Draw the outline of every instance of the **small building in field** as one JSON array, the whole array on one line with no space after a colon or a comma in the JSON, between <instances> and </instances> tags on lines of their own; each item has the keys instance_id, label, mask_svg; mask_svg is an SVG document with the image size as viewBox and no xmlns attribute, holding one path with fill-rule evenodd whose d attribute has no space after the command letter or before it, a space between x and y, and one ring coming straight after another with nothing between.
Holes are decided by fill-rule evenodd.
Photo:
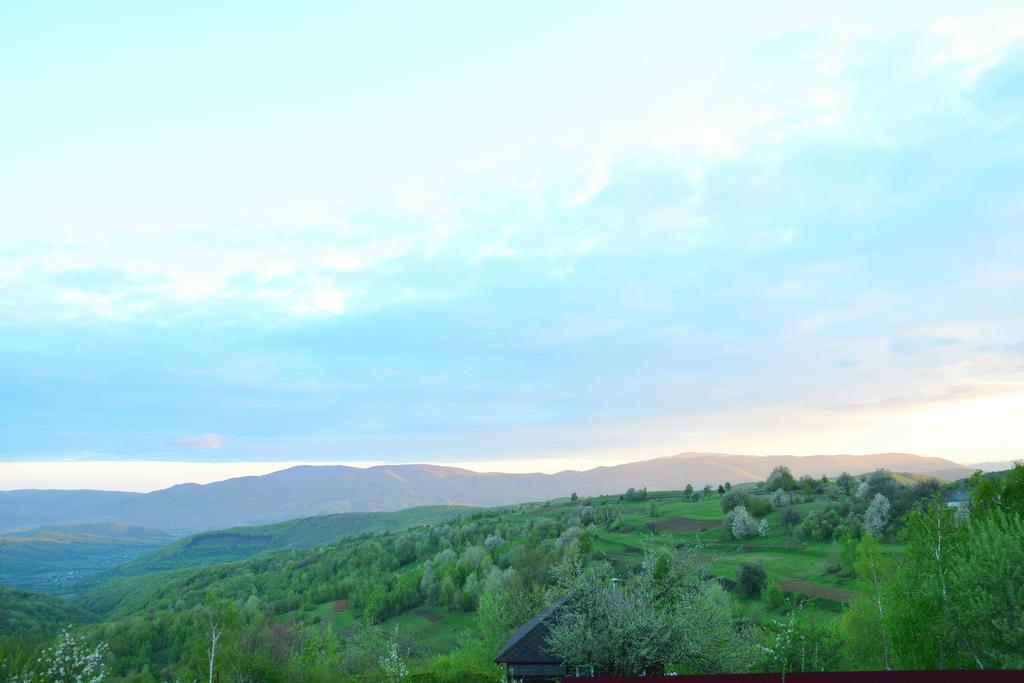
<instances>
[{"instance_id":1,"label":"small building in field","mask_svg":"<svg viewBox=\"0 0 1024 683\"><path fill-rule=\"evenodd\" d=\"M949 491L945 494L945 501L948 506L953 508L960 512L965 513L969 511L971 503L970 495L966 489L957 489Z\"/></svg>"},{"instance_id":2,"label":"small building in field","mask_svg":"<svg viewBox=\"0 0 1024 683\"><path fill-rule=\"evenodd\" d=\"M534 683L553 683L561 680L567 673L559 658L548 651L546 642L550 632L550 623L558 609L565 604L567 598L563 597L551 607L542 611L517 629L510 637L493 661L506 666L506 680Z\"/></svg>"}]
</instances>

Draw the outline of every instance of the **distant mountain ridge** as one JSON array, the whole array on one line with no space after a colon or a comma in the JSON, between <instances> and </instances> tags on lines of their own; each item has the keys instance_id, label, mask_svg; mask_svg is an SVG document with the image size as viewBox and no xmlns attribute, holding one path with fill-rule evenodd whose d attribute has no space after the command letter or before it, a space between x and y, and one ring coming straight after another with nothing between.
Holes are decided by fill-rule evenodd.
<instances>
[{"instance_id":1,"label":"distant mountain ridge","mask_svg":"<svg viewBox=\"0 0 1024 683\"><path fill-rule=\"evenodd\" d=\"M295 518L344 512L388 511L428 505L490 506L544 500L576 493L586 495L620 492L630 487L657 489L683 489L688 483L698 488L727 481L738 483L764 480L775 466L788 465L795 475L834 476L845 471L855 475L879 469L929 474L947 480L969 476L975 470L946 459L903 453L884 453L864 455L764 456L705 453L684 453L672 456L582 471L568 470L553 474L485 473L438 465L385 465L363 468L339 465L299 466L260 476L240 477L204 485L182 484L145 494L86 491L0 491L0 531L57 523L118 522L161 529L175 533L188 533L246 525L268 524Z\"/></svg>"}]
</instances>

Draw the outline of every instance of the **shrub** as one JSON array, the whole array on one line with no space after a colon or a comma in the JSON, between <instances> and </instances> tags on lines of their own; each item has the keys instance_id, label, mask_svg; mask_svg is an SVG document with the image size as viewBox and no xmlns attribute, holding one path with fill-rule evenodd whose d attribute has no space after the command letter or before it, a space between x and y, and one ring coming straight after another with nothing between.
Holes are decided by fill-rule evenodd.
<instances>
[{"instance_id":1,"label":"shrub","mask_svg":"<svg viewBox=\"0 0 1024 683\"><path fill-rule=\"evenodd\" d=\"M771 582L763 592L763 598L765 603L769 610L777 610L784 604L785 600L783 593L777 583Z\"/></svg>"},{"instance_id":2,"label":"shrub","mask_svg":"<svg viewBox=\"0 0 1024 683\"><path fill-rule=\"evenodd\" d=\"M741 491L729 490L721 499L720 504L723 512L727 514L737 507L742 506L747 506L750 502L750 497Z\"/></svg>"},{"instance_id":3,"label":"shrub","mask_svg":"<svg viewBox=\"0 0 1024 683\"><path fill-rule=\"evenodd\" d=\"M744 506L740 505L735 508L726 515L725 522L726 531L734 538L738 540L743 540L748 538L752 538L760 534L760 530L753 517L749 514Z\"/></svg>"},{"instance_id":4,"label":"shrub","mask_svg":"<svg viewBox=\"0 0 1024 683\"><path fill-rule=\"evenodd\" d=\"M750 500L746 507L748 512L753 516L757 518L761 518L764 517L772 511L773 507L770 501L764 498L755 498Z\"/></svg>"},{"instance_id":5,"label":"shrub","mask_svg":"<svg viewBox=\"0 0 1024 683\"><path fill-rule=\"evenodd\" d=\"M746 597L756 597L760 595L767 583L767 572L761 564L743 562L740 567L738 574L737 590L742 595Z\"/></svg>"},{"instance_id":6,"label":"shrub","mask_svg":"<svg viewBox=\"0 0 1024 683\"><path fill-rule=\"evenodd\" d=\"M801 514L792 508L787 508L782 515L782 522L787 531L791 531L801 522Z\"/></svg>"}]
</instances>

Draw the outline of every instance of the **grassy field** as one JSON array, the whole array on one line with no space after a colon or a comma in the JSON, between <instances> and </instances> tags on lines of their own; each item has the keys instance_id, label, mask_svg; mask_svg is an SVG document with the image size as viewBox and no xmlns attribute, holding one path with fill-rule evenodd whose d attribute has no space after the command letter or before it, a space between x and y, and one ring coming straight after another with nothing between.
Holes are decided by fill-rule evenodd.
<instances>
[{"instance_id":1,"label":"grassy field","mask_svg":"<svg viewBox=\"0 0 1024 683\"><path fill-rule=\"evenodd\" d=\"M380 624L390 632L397 633L400 638L415 645L414 651L423 658L454 649L460 633L472 627L476 615L469 612L454 612L442 606L429 604L418 607L386 620ZM303 611L295 610L278 615L278 620L284 622L297 620L306 623L318 623L331 626L342 638L353 629L359 619L358 612L337 603L348 601L332 601L323 603L310 610Z\"/></svg>"},{"instance_id":2,"label":"grassy field","mask_svg":"<svg viewBox=\"0 0 1024 683\"><path fill-rule=\"evenodd\" d=\"M695 547L700 561L713 576L735 581L742 563L760 563L768 573L769 583L779 586L785 600L772 610L760 599L740 598L736 609L756 619L779 618L802 602L804 614L823 620L837 619L843 604L853 598L856 589L853 579L829 569L830 560L840 551L836 542L797 542L784 528L781 515L788 506L805 516L811 511L826 508L826 502L800 502L771 511L766 517L770 530L765 536L741 541L730 538L722 525L721 495L717 493L697 500L688 500L681 490L649 493L647 501L626 501L615 495L572 502L568 498L510 508L503 514L525 522L545 517L564 517L588 502L596 508L607 507L616 518L621 514L622 529L614 531L600 525L593 528L593 549L613 565L618 573L625 574L642 561L646 551L662 547ZM418 644L418 652L424 657L453 648L461 631L472 626L474 613L454 612L437 605L424 605L388 619L383 625ZM334 602L326 602L304 612L294 611L278 615L279 620L330 624L342 635L362 617L356 609L339 609ZM886 553L899 552L898 546L886 546Z\"/></svg>"}]
</instances>

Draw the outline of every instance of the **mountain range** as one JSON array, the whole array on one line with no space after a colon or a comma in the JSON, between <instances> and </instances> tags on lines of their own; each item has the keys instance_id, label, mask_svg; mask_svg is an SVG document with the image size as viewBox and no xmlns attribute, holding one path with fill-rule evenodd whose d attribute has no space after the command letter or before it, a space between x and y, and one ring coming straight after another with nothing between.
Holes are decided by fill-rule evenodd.
<instances>
[{"instance_id":1,"label":"mountain range","mask_svg":"<svg viewBox=\"0 0 1024 683\"><path fill-rule=\"evenodd\" d=\"M486 473L438 465L385 465L363 468L344 466L298 466L260 476L241 477L203 485L188 483L144 494L100 491L24 490L0 492L0 532L31 528L45 524L115 522L156 528L179 534L343 512L388 511L428 505L493 506L551 499L575 493L586 495L621 492L630 487L665 490L727 482L738 483L764 480L775 466L787 465L795 475L834 476L844 472L859 474L882 468L900 472L927 474L947 481L967 477L976 469L949 460L904 453L885 453L865 455L759 456L710 453L684 453L678 455L581 471L569 470L556 473ZM1000 463L987 463L987 469L1000 469Z\"/></svg>"}]
</instances>

